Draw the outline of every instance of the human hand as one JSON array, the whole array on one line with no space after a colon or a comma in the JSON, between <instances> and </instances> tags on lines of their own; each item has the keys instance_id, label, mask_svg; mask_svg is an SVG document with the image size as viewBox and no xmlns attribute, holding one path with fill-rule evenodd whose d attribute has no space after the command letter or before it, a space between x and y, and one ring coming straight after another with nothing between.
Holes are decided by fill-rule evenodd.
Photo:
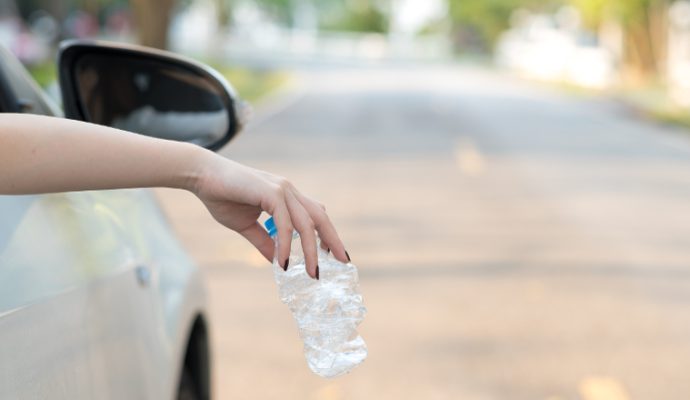
<instances>
[{"instance_id":1,"label":"human hand","mask_svg":"<svg viewBox=\"0 0 690 400\"><path fill-rule=\"evenodd\" d=\"M341 241L322 204L302 194L285 178L245 166L210 152L205 152L200 162L197 176L190 189L199 197L214 218L223 225L239 233L251 243L270 261L275 257L280 265L286 270L289 257L293 229L299 233L304 254L307 272L313 278L318 278L316 232L324 244L340 262L349 262L349 257ZM263 210L273 216L278 232L278 255L274 254L275 248L274 243L262 226L257 220Z\"/></svg>"},{"instance_id":2,"label":"human hand","mask_svg":"<svg viewBox=\"0 0 690 400\"><path fill-rule=\"evenodd\" d=\"M277 262L285 268L289 257L293 228L300 233L307 271L311 277L318 277L317 263L316 232L338 260L346 262L349 258L322 205L299 192L290 182L281 177L244 166L190 143L157 139L99 125L57 118L26 114L5 114L0 120L0 194L27 194L148 187L170 187L190 190L199 197L216 220L245 237L270 261L274 258L275 244L257 220L263 210L273 216L278 232Z\"/></svg>"}]
</instances>

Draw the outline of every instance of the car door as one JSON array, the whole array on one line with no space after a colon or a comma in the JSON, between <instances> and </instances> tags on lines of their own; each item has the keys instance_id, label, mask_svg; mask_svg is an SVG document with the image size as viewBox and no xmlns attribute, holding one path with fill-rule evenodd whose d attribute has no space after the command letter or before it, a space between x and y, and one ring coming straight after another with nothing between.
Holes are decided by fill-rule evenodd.
<instances>
[{"instance_id":1,"label":"car door","mask_svg":"<svg viewBox=\"0 0 690 400\"><path fill-rule=\"evenodd\" d=\"M0 398L57 398L74 399L157 398L157 385L145 374L150 365L147 361L156 349L154 344L157 320L146 275L150 276L145 252L135 242L121 216L134 209L142 191L125 191L68 193L33 196L0 196L0 360ZM2 48L0 67L0 111L25 112L53 115L60 112L44 98L12 55Z\"/></svg>"}]
</instances>

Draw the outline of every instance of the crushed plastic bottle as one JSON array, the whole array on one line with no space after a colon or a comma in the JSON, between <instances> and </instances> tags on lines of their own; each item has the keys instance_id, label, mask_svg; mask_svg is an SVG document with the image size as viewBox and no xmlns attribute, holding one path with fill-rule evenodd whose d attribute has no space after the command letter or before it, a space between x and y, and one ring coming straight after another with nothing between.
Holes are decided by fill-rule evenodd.
<instances>
[{"instance_id":1,"label":"crushed plastic bottle","mask_svg":"<svg viewBox=\"0 0 690 400\"><path fill-rule=\"evenodd\" d=\"M272 263L281 301L287 304L298 326L300 335L304 344L304 354L310 369L319 376L332 378L349 372L366 358L368 354L366 344L356 329L366 314L362 296L359 291L357 268L351 263L341 263L317 245L318 251L319 281L311 278L307 273L299 235L294 231L288 268L285 272L276 259ZM270 236L277 242L277 232L273 219L269 218L264 224Z\"/></svg>"}]
</instances>

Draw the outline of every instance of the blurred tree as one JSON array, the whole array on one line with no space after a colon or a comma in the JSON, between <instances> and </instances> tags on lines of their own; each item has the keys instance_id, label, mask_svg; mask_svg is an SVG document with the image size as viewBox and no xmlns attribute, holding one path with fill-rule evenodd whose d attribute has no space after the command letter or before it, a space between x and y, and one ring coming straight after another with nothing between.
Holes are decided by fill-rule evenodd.
<instances>
[{"instance_id":1,"label":"blurred tree","mask_svg":"<svg viewBox=\"0 0 690 400\"><path fill-rule=\"evenodd\" d=\"M293 0L254 0L255 3L277 22L287 26L291 26L293 21L293 10L295 5Z\"/></svg>"},{"instance_id":2,"label":"blurred tree","mask_svg":"<svg viewBox=\"0 0 690 400\"><path fill-rule=\"evenodd\" d=\"M217 18L218 26L222 27L226 27L229 25L232 14L232 0L216 0Z\"/></svg>"},{"instance_id":3,"label":"blurred tree","mask_svg":"<svg viewBox=\"0 0 690 400\"><path fill-rule=\"evenodd\" d=\"M287 26L294 26L296 14L301 4L310 3L318 11L320 27L327 29L366 32L386 32L388 28L388 17L385 11L390 0L322 0L318 1L312 0L253 0L259 7L277 23Z\"/></svg>"},{"instance_id":4,"label":"blurred tree","mask_svg":"<svg viewBox=\"0 0 690 400\"><path fill-rule=\"evenodd\" d=\"M666 55L667 11L672 0L571 0L572 4L576 6L582 13L586 26L596 31L605 22L612 21L621 25L624 35L624 71L629 79L638 80L645 80L657 76L660 71Z\"/></svg>"},{"instance_id":5,"label":"blurred tree","mask_svg":"<svg viewBox=\"0 0 690 400\"><path fill-rule=\"evenodd\" d=\"M175 6L175 0L129 0L131 5L135 21L137 25L139 41L142 45L164 49L168 47L168 31L172 16L173 7Z\"/></svg>"},{"instance_id":6,"label":"blurred tree","mask_svg":"<svg viewBox=\"0 0 690 400\"><path fill-rule=\"evenodd\" d=\"M599 30L606 17L606 15L610 13L611 0L570 0L570 3L579 10L582 18L583 25L587 28L595 32Z\"/></svg>"},{"instance_id":7,"label":"blurred tree","mask_svg":"<svg viewBox=\"0 0 690 400\"><path fill-rule=\"evenodd\" d=\"M336 27L347 31L362 32L374 32L383 33L387 32L389 23L386 15L379 10L373 7L368 7L362 10L354 11L345 16Z\"/></svg>"},{"instance_id":8,"label":"blurred tree","mask_svg":"<svg viewBox=\"0 0 690 400\"><path fill-rule=\"evenodd\" d=\"M584 25L596 33L605 22L614 22L619 24L623 30L624 66L626 75L632 79L643 80L656 76L661 71L666 54L667 13L668 7L674 0L448 0L450 16L457 47L462 50L473 47L480 50L489 50L503 31L508 28L511 15L516 9L523 8L549 11L565 4L570 4L576 7L581 13Z\"/></svg>"},{"instance_id":9,"label":"blurred tree","mask_svg":"<svg viewBox=\"0 0 690 400\"><path fill-rule=\"evenodd\" d=\"M106 1L104 0L81 0L78 5L80 6L82 10L92 15L97 16L99 15L101 7Z\"/></svg>"},{"instance_id":10,"label":"blurred tree","mask_svg":"<svg viewBox=\"0 0 690 400\"><path fill-rule=\"evenodd\" d=\"M356 32L370 32L385 33L389 31L390 0L331 0L329 4L320 3L320 12L327 17L321 19L321 24L322 28L333 30L340 30Z\"/></svg>"},{"instance_id":11,"label":"blurred tree","mask_svg":"<svg viewBox=\"0 0 690 400\"><path fill-rule=\"evenodd\" d=\"M553 0L448 0L449 14L452 24L452 30L455 38L456 46L459 50L465 50L469 47L482 51L487 51L491 49L502 32L510 26L510 18L514 11L520 8L537 9L550 9L560 2Z\"/></svg>"}]
</instances>

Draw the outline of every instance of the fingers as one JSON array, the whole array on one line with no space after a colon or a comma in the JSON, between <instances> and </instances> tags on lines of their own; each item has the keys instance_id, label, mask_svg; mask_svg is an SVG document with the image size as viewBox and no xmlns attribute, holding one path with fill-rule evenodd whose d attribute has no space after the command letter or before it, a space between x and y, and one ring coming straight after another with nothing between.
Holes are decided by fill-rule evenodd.
<instances>
[{"instance_id":1,"label":"fingers","mask_svg":"<svg viewBox=\"0 0 690 400\"><path fill-rule=\"evenodd\" d=\"M322 248L329 249L338 260L345 263L350 262L350 258L345 249L344 245L339 237L335 228L325 211L325 207L319 203L299 193L294 194L309 214L320 237L322 242Z\"/></svg>"},{"instance_id":2,"label":"fingers","mask_svg":"<svg viewBox=\"0 0 690 400\"><path fill-rule=\"evenodd\" d=\"M294 227L299 233L304 254L307 273L313 278L318 279L318 259L316 241L316 235L312 219L301 203L297 199L293 193L289 192L286 195L287 205L290 212Z\"/></svg>"},{"instance_id":3,"label":"fingers","mask_svg":"<svg viewBox=\"0 0 690 400\"><path fill-rule=\"evenodd\" d=\"M291 216L284 201L283 203L276 204L276 206L273 212L273 217L278 231L277 248L278 252L274 257L278 263L283 269L287 269L289 261L290 247L292 239L293 225Z\"/></svg>"},{"instance_id":4,"label":"fingers","mask_svg":"<svg viewBox=\"0 0 690 400\"><path fill-rule=\"evenodd\" d=\"M278 240L277 253L274 257L281 267L285 268L289 259L293 228L299 233L307 272L312 278L318 279L319 275L318 266L317 239L317 231L321 239L323 250L330 249L336 259L347 264L350 259L333 225L327 215L323 205L301 194L287 181L281 178L276 180L272 195L264 204L262 200L262 208L273 216L278 232ZM265 246L262 236L260 245Z\"/></svg>"},{"instance_id":5,"label":"fingers","mask_svg":"<svg viewBox=\"0 0 690 400\"><path fill-rule=\"evenodd\" d=\"M274 257L275 248L275 244L266 231L258 221L256 223L245 230L238 232L244 237L255 247L259 250L262 255L269 261L272 262Z\"/></svg>"}]
</instances>

